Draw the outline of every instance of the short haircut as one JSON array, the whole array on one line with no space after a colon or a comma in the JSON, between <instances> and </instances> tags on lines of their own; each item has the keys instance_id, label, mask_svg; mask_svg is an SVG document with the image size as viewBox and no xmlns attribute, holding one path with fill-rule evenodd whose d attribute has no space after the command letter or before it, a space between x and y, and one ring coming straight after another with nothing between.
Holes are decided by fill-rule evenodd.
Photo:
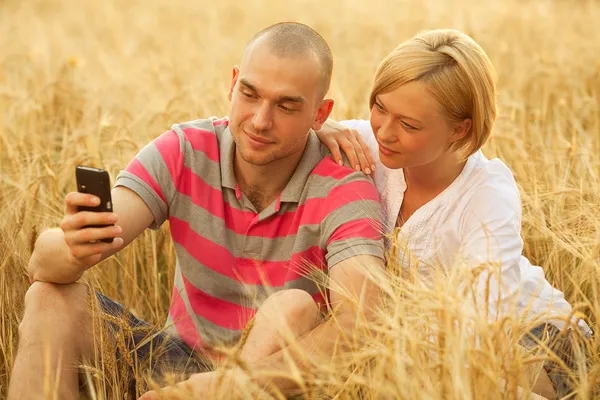
<instances>
[{"instance_id":1,"label":"short haircut","mask_svg":"<svg viewBox=\"0 0 600 400\"><path fill-rule=\"evenodd\" d=\"M333 66L333 55L326 41L315 30L304 24L292 22L282 22L268 27L257 33L247 44L244 52L259 39L263 39L275 56L282 58L289 57L300 57L309 54L315 55L319 61L321 78L319 93L319 101L323 99L329 90L332 76Z\"/></svg>"},{"instance_id":2,"label":"short haircut","mask_svg":"<svg viewBox=\"0 0 600 400\"><path fill-rule=\"evenodd\" d=\"M470 132L463 138L453 143L452 150L457 151L465 159L483 146L489 137L497 115L496 100L495 70L485 51L471 38L460 31L449 29L425 31L402 43L381 62L376 73L370 97L370 107L372 108L377 95L392 91L409 82L416 81L423 82L433 97L437 100L447 117L453 121L461 121L467 118L473 119Z\"/></svg>"}]
</instances>

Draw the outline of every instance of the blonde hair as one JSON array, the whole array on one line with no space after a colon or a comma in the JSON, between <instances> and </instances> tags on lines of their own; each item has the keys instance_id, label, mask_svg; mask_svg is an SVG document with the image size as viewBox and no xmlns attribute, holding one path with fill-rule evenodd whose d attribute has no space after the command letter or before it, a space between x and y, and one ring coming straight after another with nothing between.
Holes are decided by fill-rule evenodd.
<instances>
[{"instance_id":1,"label":"blonde hair","mask_svg":"<svg viewBox=\"0 0 600 400\"><path fill-rule=\"evenodd\" d=\"M395 90L402 85L412 81L422 81L429 91L438 102L449 119L456 122L471 118L472 127L465 137L453 143L450 150L459 152L465 159L480 149L487 141L496 118L496 93L494 68L486 53L474 40L459 31L448 29L442 29L423 32L399 45L382 61L377 70L370 98L370 105L372 109L377 95Z\"/></svg>"}]
</instances>

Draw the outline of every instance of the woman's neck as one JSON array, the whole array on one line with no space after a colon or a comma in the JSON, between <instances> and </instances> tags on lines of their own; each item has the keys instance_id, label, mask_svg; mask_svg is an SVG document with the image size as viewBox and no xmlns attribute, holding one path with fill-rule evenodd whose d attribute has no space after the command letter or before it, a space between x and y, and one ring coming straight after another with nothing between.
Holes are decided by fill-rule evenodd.
<instances>
[{"instance_id":1,"label":"woman's neck","mask_svg":"<svg viewBox=\"0 0 600 400\"><path fill-rule=\"evenodd\" d=\"M435 196L445 190L461 173L467 161L459 161L455 154L450 153L440 157L433 162L422 166L405 168L404 171L405 180L407 185L407 190L415 192L430 194Z\"/></svg>"}]
</instances>

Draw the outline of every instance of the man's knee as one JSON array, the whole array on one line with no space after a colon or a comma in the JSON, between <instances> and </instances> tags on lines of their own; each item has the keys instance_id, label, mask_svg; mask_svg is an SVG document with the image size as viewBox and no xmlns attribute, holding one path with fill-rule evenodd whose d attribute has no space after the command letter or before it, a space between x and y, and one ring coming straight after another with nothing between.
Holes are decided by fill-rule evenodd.
<instances>
[{"instance_id":1,"label":"man's knee","mask_svg":"<svg viewBox=\"0 0 600 400\"><path fill-rule=\"evenodd\" d=\"M312 320L316 321L319 311L318 307L312 296L305 291L298 289L288 289L274 293L268 297L259 310L259 315L267 316L275 316L272 314L282 314L289 321Z\"/></svg>"},{"instance_id":2,"label":"man's knee","mask_svg":"<svg viewBox=\"0 0 600 400\"><path fill-rule=\"evenodd\" d=\"M34 320L59 317L63 319L71 317L75 320L80 319L87 308L88 291L86 286L77 283L66 285L55 284L43 282L34 282L27 291L24 302L25 306L25 314L19 330L25 329Z\"/></svg>"}]
</instances>

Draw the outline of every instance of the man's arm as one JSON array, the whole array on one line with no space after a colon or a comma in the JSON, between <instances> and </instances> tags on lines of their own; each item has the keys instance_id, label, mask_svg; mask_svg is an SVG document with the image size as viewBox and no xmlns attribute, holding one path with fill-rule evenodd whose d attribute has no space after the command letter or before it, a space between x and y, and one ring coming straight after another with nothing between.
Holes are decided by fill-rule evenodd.
<instances>
[{"instance_id":1,"label":"man's arm","mask_svg":"<svg viewBox=\"0 0 600 400\"><path fill-rule=\"evenodd\" d=\"M185 152L189 143L181 126L175 126L170 130L165 132L142 148L119 175L112 190L113 210L117 217L116 226L122 230L116 233L113 227L81 229L88 225L106 225L114 222L107 219L110 213L78 212L78 206L94 206L98 204L89 203L91 195L74 192L67 194L65 216L59 228L47 230L38 239L28 267L30 279L56 283L71 283L77 281L86 270L115 253L126 246L147 228L157 229L169 216L169 207L178 195L177 183L184 167ZM212 120L199 120L198 124L190 122L190 126L212 132L214 128ZM202 136L195 145L207 149L217 141ZM109 237L121 238L110 244L95 241Z\"/></svg>"},{"instance_id":2,"label":"man's arm","mask_svg":"<svg viewBox=\"0 0 600 400\"><path fill-rule=\"evenodd\" d=\"M289 359L301 370L309 370L312 364L331 361L334 351L350 351L354 327L360 326L359 321L368 322L373 320L375 310L380 303L381 295L379 287L375 281L384 277L384 264L380 258L367 255L361 255L349 258L339 263L330 270L330 297L332 306L336 309L335 316L322 323L302 337L298 339L293 348L287 347L249 366L250 370L274 371L278 374L292 376L292 370ZM288 379L278 377L269 380L258 378L256 383L261 386L274 385L286 395L297 390L296 384ZM374 277L369 277L369 272Z\"/></svg>"},{"instance_id":3,"label":"man's arm","mask_svg":"<svg viewBox=\"0 0 600 400\"><path fill-rule=\"evenodd\" d=\"M146 204L136 193L124 187L118 187L112 189L113 210L117 217L115 225L121 228L121 232L110 236L122 238L122 243L115 241L111 244L102 242L90 243L90 241L98 238L93 236L100 233L104 238L112 228L81 229L84 225L106 224L107 213L89 213L75 211L79 205L88 205L89 195L78 193L69 193L66 198L66 214L59 228L53 228L42 232L36 242L28 267L30 281L40 281L65 284L77 281L87 269L109 257L128 245L148 227L153 220L153 216Z\"/></svg>"},{"instance_id":4,"label":"man's arm","mask_svg":"<svg viewBox=\"0 0 600 400\"><path fill-rule=\"evenodd\" d=\"M378 192L371 180L360 173L352 171L339 180L329 193L325 201L324 219L321 223L323 244L327 248L326 259L329 269L329 279L330 303L335 312L333 316L297 340L294 344L256 362L249 366L253 370L273 370L278 377L268 381L257 376L257 383L261 386L271 383L285 394L296 391L296 383L280 376L292 376L294 368L309 371L313 365L325 363L329 364L337 351L346 352L352 350L356 333L373 319L374 309L381 303L380 285L375 284L385 278L383 242L381 231L381 210Z\"/></svg>"}]
</instances>

